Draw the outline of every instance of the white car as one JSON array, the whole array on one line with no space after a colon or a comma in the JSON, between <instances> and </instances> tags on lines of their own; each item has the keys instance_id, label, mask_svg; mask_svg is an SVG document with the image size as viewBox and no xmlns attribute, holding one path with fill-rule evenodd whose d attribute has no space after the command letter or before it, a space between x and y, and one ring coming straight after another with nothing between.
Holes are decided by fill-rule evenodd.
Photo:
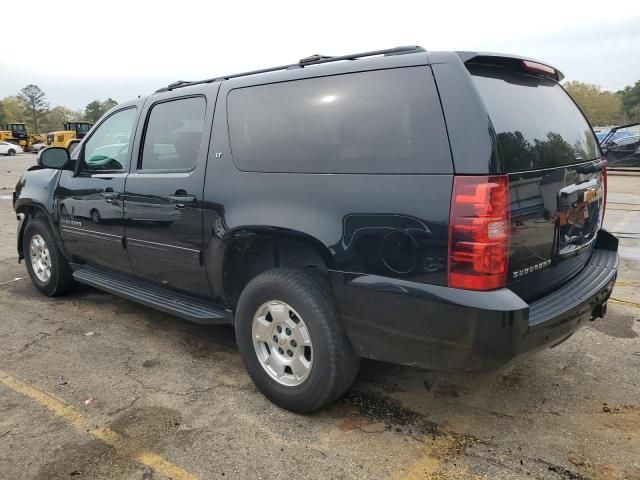
<instances>
[{"instance_id":1,"label":"white car","mask_svg":"<svg viewBox=\"0 0 640 480\"><path fill-rule=\"evenodd\" d=\"M41 150L50 146L45 143L36 143L30 146L30 151L33 152L37 153Z\"/></svg>"},{"instance_id":2,"label":"white car","mask_svg":"<svg viewBox=\"0 0 640 480\"><path fill-rule=\"evenodd\" d=\"M12 156L17 154L15 153L23 153L23 149L18 145L12 143L6 142L0 142L0 155Z\"/></svg>"}]
</instances>

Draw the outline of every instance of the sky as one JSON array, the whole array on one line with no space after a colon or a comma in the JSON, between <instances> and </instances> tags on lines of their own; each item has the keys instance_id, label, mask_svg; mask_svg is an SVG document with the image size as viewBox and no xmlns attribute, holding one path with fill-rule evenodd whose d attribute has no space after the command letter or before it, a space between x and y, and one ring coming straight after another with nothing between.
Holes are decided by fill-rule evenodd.
<instances>
[{"instance_id":1,"label":"sky","mask_svg":"<svg viewBox=\"0 0 640 480\"><path fill-rule=\"evenodd\" d=\"M186 0L163 1L121 0L95 0L73 2L29 0L29 12L40 12L33 21L20 17L11 22L3 21L2 33L4 53L0 58L0 98L14 94L24 86L33 82L44 90L51 105L63 105L77 109L96 99L111 97L120 102L150 93L175 80L195 80L294 62L313 54L338 55L405 45L419 45L429 50L466 50L510 53L537 58L560 69L568 80L579 80L599 85L606 90L617 91L640 80L640 1L617 0L613 2L538 0L533 2L495 1L390 2L334 0L262 1L235 0L223 2Z\"/></svg>"}]
</instances>

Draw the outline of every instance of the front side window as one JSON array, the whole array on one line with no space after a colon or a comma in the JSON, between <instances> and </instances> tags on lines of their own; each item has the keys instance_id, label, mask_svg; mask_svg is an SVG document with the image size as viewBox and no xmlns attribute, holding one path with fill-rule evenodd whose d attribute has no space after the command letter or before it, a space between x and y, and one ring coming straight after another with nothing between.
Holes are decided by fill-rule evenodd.
<instances>
[{"instance_id":1,"label":"front side window","mask_svg":"<svg viewBox=\"0 0 640 480\"><path fill-rule=\"evenodd\" d=\"M84 145L82 170L91 172L110 171L124 171L127 167L130 156L133 130L136 114L136 108L130 108L114 113L101 123Z\"/></svg>"},{"instance_id":2,"label":"front side window","mask_svg":"<svg viewBox=\"0 0 640 480\"><path fill-rule=\"evenodd\" d=\"M201 141L204 128L206 103L204 97L190 97L156 104L150 111L144 138L144 144L139 168L143 170L178 171L185 171L190 169L195 165L200 152Z\"/></svg>"}]
</instances>

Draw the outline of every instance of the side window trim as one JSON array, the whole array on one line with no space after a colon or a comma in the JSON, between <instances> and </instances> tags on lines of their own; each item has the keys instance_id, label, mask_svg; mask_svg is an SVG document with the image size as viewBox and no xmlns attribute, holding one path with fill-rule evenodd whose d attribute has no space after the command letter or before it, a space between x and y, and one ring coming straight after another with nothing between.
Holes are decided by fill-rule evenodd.
<instances>
[{"instance_id":1,"label":"side window trim","mask_svg":"<svg viewBox=\"0 0 640 480\"><path fill-rule=\"evenodd\" d=\"M136 111L136 115L134 119L130 136L130 141L132 147L133 145L133 141L137 127L138 120L137 109L137 105L130 105L113 112L107 116L98 123L94 125L90 132L91 134L82 139L82 147L78 154L75 174L78 176L92 176L96 174L125 173L129 170L129 166L132 159L132 151L129 152L128 165L121 169L92 171L83 168L85 165L85 149L86 145L96 133L104 123L114 116L125 111L132 109Z\"/></svg>"},{"instance_id":2,"label":"side window trim","mask_svg":"<svg viewBox=\"0 0 640 480\"><path fill-rule=\"evenodd\" d=\"M152 112L155 107L161 104L193 98L203 98L205 107L205 115L203 119L203 128L201 141L201 145L207 132L205 128L206 125L208 104L206 94L192 94L172 97L160 99L152 103L145 109L144 122L142 122L142 129L137 154L137 162L132 166L131 171L138 174L148 174L152 175L184 173L190 173L197 169L198 163L197 159L190 168L182 169L146 169L142 168L143 155L148 127Z\"/></svg>"}]
</instances>

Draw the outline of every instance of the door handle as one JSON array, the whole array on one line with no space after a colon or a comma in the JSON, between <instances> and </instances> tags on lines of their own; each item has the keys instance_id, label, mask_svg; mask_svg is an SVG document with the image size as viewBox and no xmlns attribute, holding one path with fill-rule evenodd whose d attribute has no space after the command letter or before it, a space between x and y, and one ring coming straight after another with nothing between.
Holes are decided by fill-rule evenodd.
<instances>
[{"instance_id":1,"label":"door handle","mask_svg":"<svg viewBox=\"0 0 640 480\"><path fill-rule=\"evenodd\" d=\"M192 195L170 195L168 198L170 203L175 204L177 208L183 208L187 204L192 204L196 203L196 197Z\"/></svg>"}]
</instances>

